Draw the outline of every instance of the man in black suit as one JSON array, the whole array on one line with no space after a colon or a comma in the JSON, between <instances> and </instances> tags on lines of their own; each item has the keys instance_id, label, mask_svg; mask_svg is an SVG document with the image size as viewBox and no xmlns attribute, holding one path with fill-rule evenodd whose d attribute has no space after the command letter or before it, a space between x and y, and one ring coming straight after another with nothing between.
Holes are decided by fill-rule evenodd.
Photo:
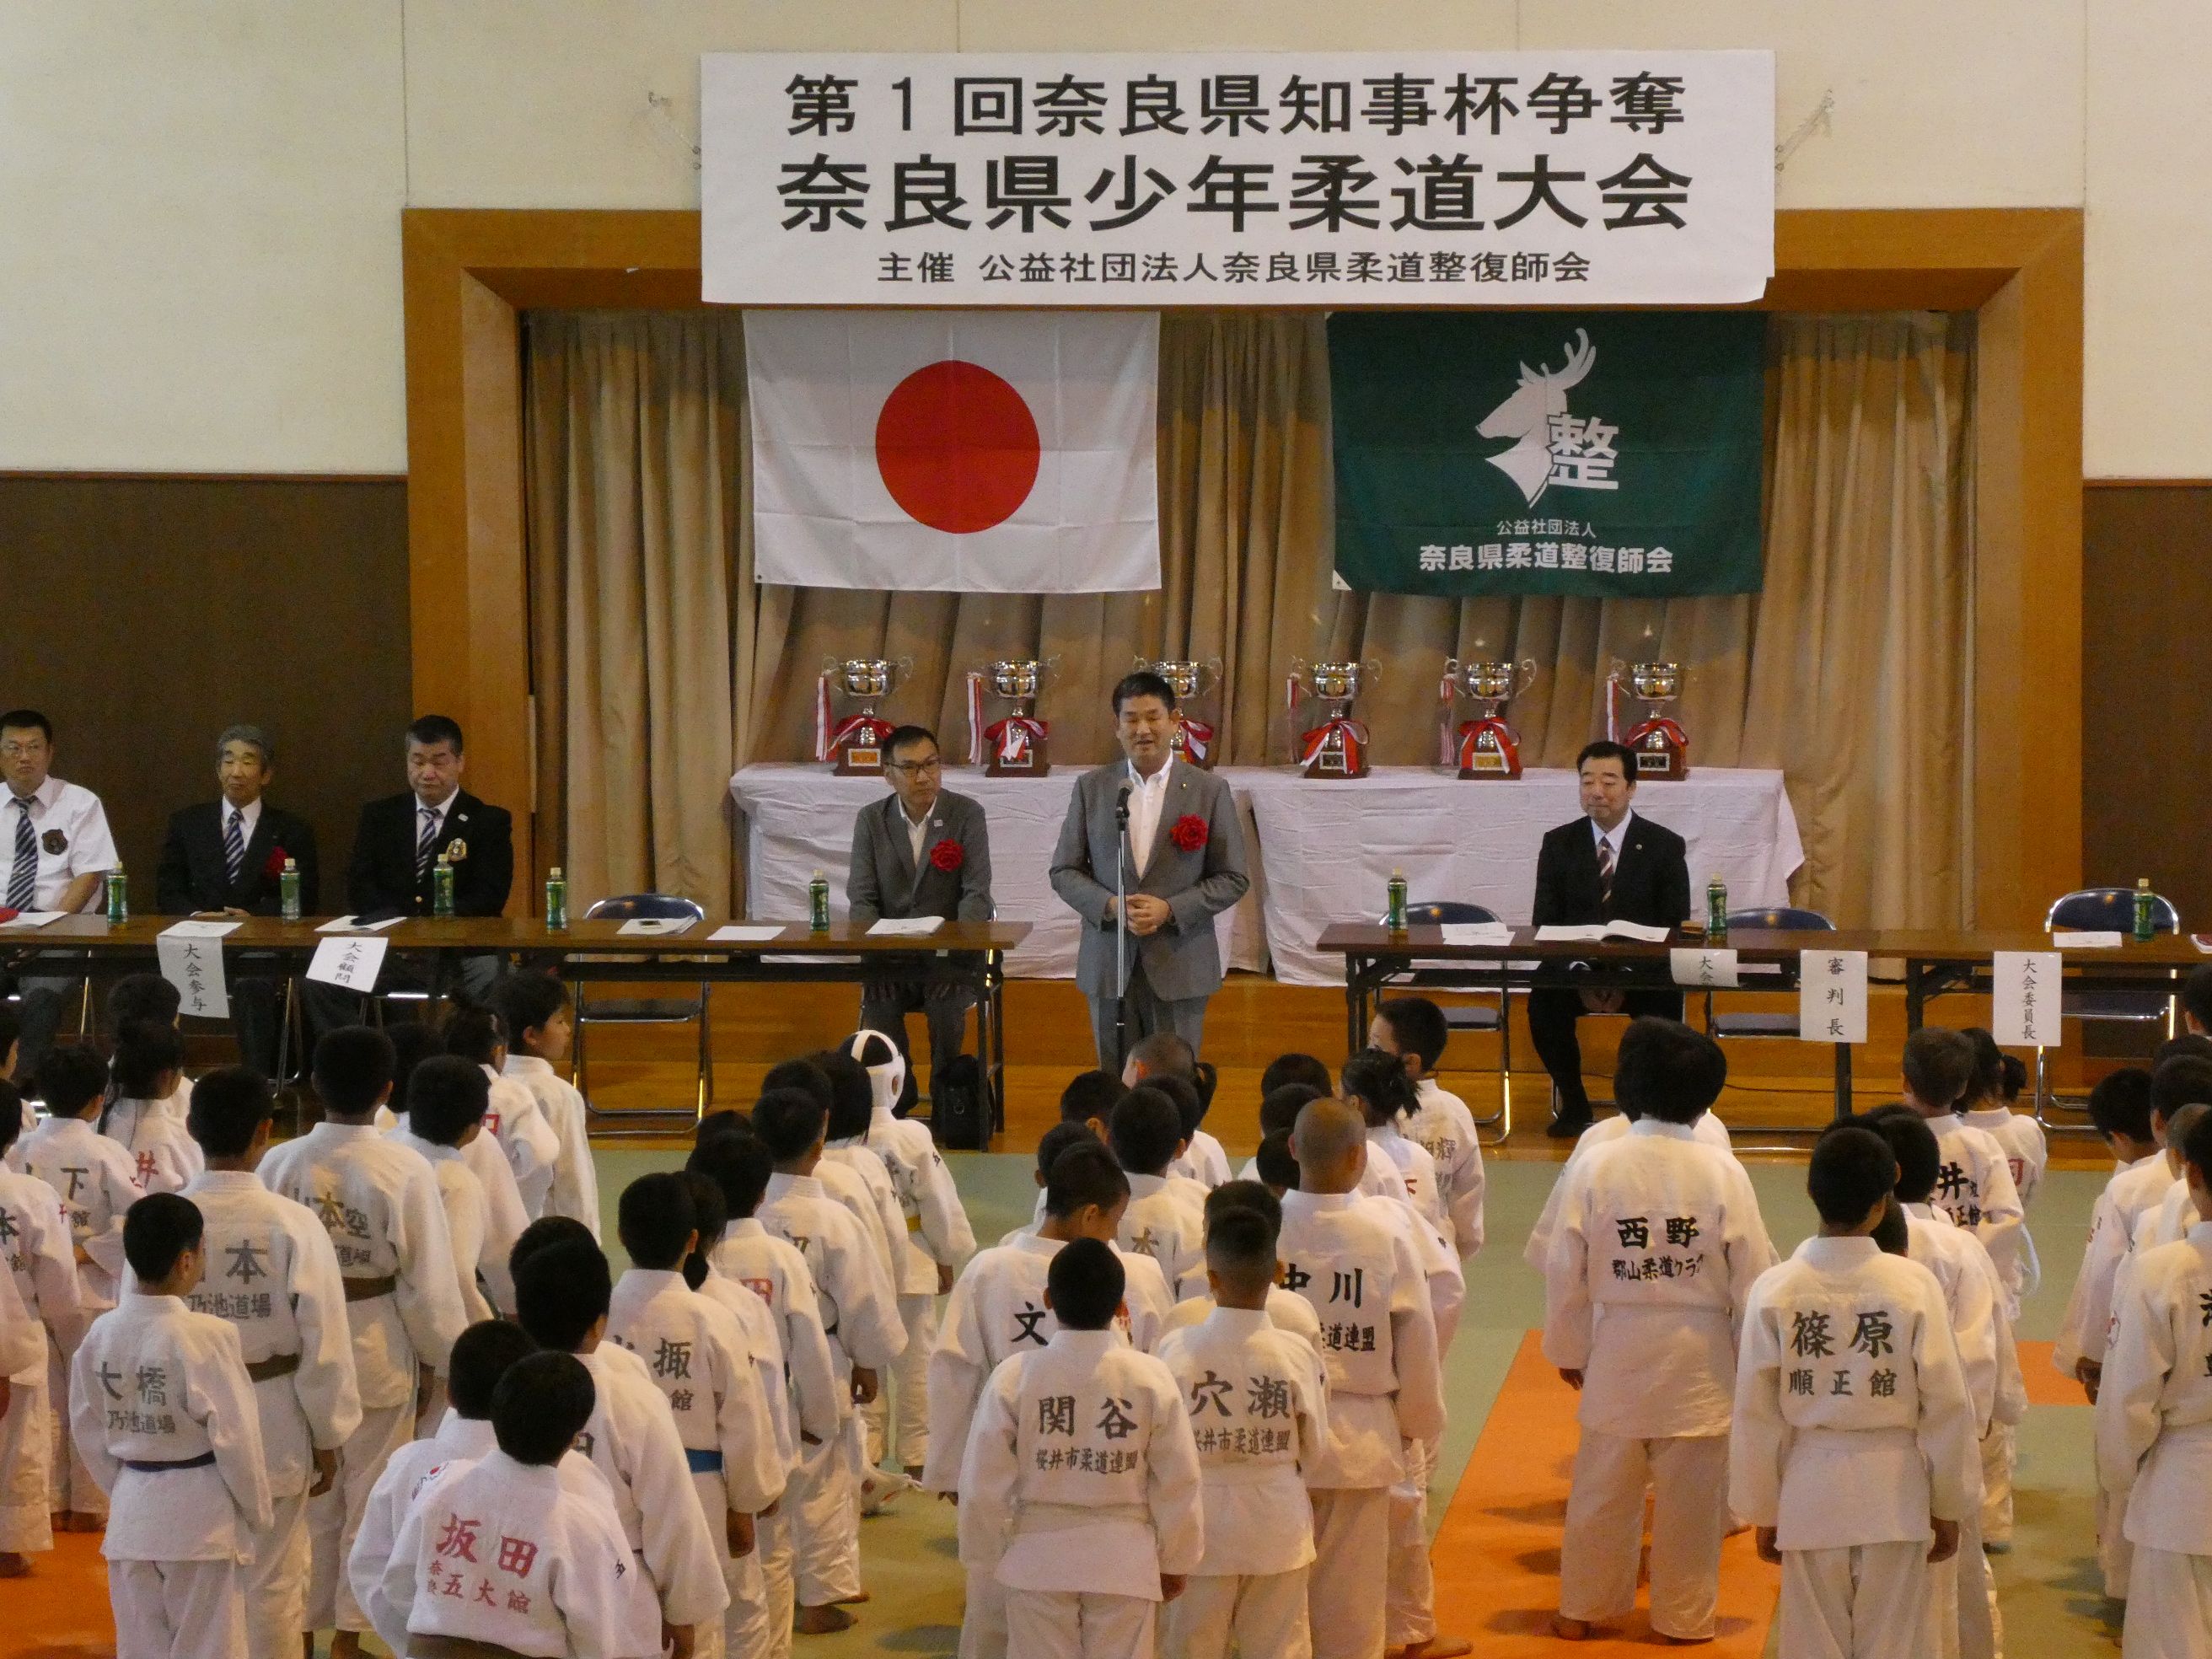
<instances>
[{"instance_id":1,"label":"man in black suit","mask_svg":"<svg viewBox=\"0 0 2212 1659\"><path fill-rule=\"evenodd\" d=\"M260 727L236 724L221 732L217 753L220 800L185 807L172 815L156 872L157 906L161 914L232 917L278 915L281 901L280 877L289 860L299 873L301 915L317 914L320 873L313 831L306 820L269 804L263 797L274 775L274 746ZM248 973L228 981L234 1019L243 1059L265 1075L275 1075L277 1044L277 981Z\"/></svg>"},{"instance_id":2,"label":"man in black suit","mask_svg":"<svg viewBox=\"0 0 2212 1659\"><path fill-rule=\"evenodd\" d=\"M451 718L435 714L420 717L405 730L408 792L367 803L361 811L347 876L347 901L350 912L363 920L433 915L434 870L441 854L453 874L453 914L460 918L501 915L510 895L514 870L511 815L460 788L465 762L462 730ZM359 1019L360 999L334 987L310 983L307 988L319 1031ZM487 954L463 958L458 973L459 995L471 1003L481 1003L502 969L502 957ZM400 962L387 955L378 984L379 992L428 984L427 964Z\"/></svg>"},{"instance_id":3,"label":"man in black suit","mask_svg":"<svg viewBox=\"0 0 2212 1659\"><path fill-rule=\"evenodd\" d=\"M891 732L882 748L892 794L856 815L847 885L849 917L855 923L871 924L880 919L936 916L950 921L988 921L994 916L988 835L984 809L974 799L942 789L942 760L934 734L920 726L902 726ZM906 1052L905 1014L916 1009L927 1013L930 1034L933 1091L942 1068L962 1053L971 992L958 985L872 981L861 986L860 1024L890 1036ZM917 1087L909 1067L908 1098Z\"/></svg>"},{"instance_id":4,"label":"man in black suit","mask_svg":"<svg viewBox=\"0 0 2212 1659\"><path fill-rule=\"evenodd\" d=\"M1690 893L1685 842L1680 836L1633 812L1636 786L1632 757L1620 744L1601 740L1587 744L1577 759L1583 817L1547 832L1540 853L1532 919L1536 927L1589 925L1618 920L1674 928L1689 915ZM1681 1018L1684 1003L1680 989L1540 989L1529 993L1528 1021L1535 1047L1555 1086L1559 1108L1547 1133L1561 1139L1577 1137L1593 1120L1583 1082L1577 1022L1583 1012Z\"/></svg>"}]
</instances>

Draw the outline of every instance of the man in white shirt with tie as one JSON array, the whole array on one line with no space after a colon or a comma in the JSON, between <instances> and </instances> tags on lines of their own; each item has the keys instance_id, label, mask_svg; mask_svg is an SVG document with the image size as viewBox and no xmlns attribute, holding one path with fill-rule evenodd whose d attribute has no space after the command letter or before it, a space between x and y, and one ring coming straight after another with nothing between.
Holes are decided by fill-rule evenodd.
<instances>
[{"instance_id":1,"label":"man in white shirt with tie","mask_svg":"<svg viewBox=\"0 0 2212 1659\"><path fill-rule=\"evenodd\" d=\"M100 800L91 791L50 775L55 750L51 720L36 710L20 708L0 714L0 775L7 784L0 842L9 851L3 904L11 912L92 910L100 900L106 874L119 862ZM21 1000L17 1076L31 1076L52 1041L66 1000L81 981L74 975L33 975L15 981Z\"/></svg>"},{"instance_id":2,"label":"man in white shirt with tie","mask_svg":"<svg viewBox=\"0 0 2212 1659\"><path fill-rule=\"evenodd\" d=\"M1577 759L1583 817L1546 833L1540 852L1532 915L1533 925L1589 925L1619 920L1674 928L1689 915L1689 883L1684 840L1632 810L1637 782L1632 753L1620 744L1603 740L1587 744ZM1554 1138L1573 1139L1593 1121L1582 1077L1577 1022L1583 1012L1680 1019L1683 1001L1680 989L1576 988L1551 986L1530 992L1528 1018L1533 1041L1554 1084L1557 1110L1548 1131Z\"/></svg>"}]
</instances>

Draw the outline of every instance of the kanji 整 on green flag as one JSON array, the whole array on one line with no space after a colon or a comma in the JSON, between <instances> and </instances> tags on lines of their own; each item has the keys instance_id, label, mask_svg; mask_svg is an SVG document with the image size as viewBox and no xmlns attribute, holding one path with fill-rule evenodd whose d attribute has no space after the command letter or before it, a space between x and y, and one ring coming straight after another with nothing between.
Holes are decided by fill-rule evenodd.
<instances>
[{"instance_id":1,"label":"kanji \u6574 on green flag","mask_svg":"<svg viewBox=\"0 0 2212 1659\"><path fill-rule=\"evenodd\" d=\"M1765 318L1747 313L1337 313L1328 323L1336 512L1335 570L1353 590L1452 596L1513 594L1658 597L1758 591L1761 574Z\"/></svg>"}]
</instances>

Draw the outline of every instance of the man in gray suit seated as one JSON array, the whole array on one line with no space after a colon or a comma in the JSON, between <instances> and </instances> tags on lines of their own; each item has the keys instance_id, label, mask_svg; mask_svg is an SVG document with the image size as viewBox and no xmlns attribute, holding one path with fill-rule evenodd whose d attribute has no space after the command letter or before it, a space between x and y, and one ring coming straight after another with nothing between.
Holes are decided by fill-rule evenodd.
<instances>
[{"instance_id":1,"label":"man in gray suit seated","mask_svg":"<svg viewBox=\"0 0 2212 1659\"><path fill-rule=\"evenodd\" d=\"M1122 678L1112 693L1117 736L1126 759L1087 772L1078 781L1050 869L1053 887L1085 923L1078 956L1077 982L1089 998L1100 1067L1118 1076L1124 1060L1116 1042L1115 866L1121 863L1131 954L1126 997L1126 1035L1129 1044L1158 1031L1173 1031L1200 1052L1206 1002L1223 981L1213 918L1238 902L1249 885L1241 828L1229 786L1212 773L1174 761L1170 745L1180 720L1174 689L1157 674L1140 672ZM1122 851L1119 811L1127 794L1128 850Z\"/></svg>"},{"instance_id":2,"label":"man in gray suit seated","mask_svg":"<svg viewBox=\"0 0 2212 1659\"><path fill-rule=\"evenodd\" d=\"M994 916L986 813L978 801L942 789L942 760L935 738L927 728L908 725L894 729L884 744L884 770L894 793L856 817L848 881L848 909L852 921L866 925L882 918L937 916L953 921L988 921ZM860 1024L888 1034L906 1051L905 1013L920 1009L926 1013L930 1033L933 1090L944 1066L962 1053L971 992L963 986L913 981L866 981L861 991Z\"/></svg>"}]
</instances>

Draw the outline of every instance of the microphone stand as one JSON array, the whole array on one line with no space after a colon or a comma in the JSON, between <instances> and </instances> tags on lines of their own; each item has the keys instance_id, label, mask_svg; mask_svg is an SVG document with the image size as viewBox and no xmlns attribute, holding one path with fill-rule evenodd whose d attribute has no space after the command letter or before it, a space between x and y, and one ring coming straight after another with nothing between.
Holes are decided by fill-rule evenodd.
<instances>
[{"instance_id":1,"label":"microphone stand","mask_svg":"<svg viewBox=\"0 0 2212 1659\"><path fill-rule=\"evenodd\" d=\"M1115 811L1117 841L1115 868L1116 985L1115 1076L1118 1079L1126 1066L1128 1050L1127 994L1129 963L1127 925L1126 909L1126 872L1130 860L1129 826L1131 784L1124 780L1120 787Z\"/></svg>"}]
</instances>

